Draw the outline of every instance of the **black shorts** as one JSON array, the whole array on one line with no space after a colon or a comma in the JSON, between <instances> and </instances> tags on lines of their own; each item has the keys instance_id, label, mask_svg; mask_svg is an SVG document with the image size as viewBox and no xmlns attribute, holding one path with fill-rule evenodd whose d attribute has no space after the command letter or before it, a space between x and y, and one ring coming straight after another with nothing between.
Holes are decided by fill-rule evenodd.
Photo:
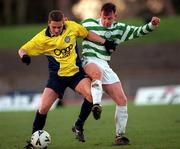
<instances>
[{"instance_id":1,"label":"black shorts","mask_svg":"<svg viewBox=\"0 0 180 149\"><path fill-rule=\"evenodd\" d=\"M75 90L75 88L81 80L85 78L86 77L84 71L81 71L79 72L74 75L70 77L61 77L57 75L58 74L54 72L50 72L48 81L46 87L53 89L58 95L59 93L59 98L62 99L64 94L65 89L68 87L69 87L74 90Z\"/></svg>"}]
</instances>

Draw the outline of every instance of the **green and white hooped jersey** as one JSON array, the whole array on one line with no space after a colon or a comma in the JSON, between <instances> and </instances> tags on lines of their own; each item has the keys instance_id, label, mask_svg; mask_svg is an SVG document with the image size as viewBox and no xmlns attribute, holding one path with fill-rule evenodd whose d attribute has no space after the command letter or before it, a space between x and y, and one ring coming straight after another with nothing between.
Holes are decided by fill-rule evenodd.
<instances>
[{"instance_id":1,"label":"green and white hooped jersey","mask_svg":"<svg viewBox=\"0 0 180 149\"><path fill-rule=\"evenodd\" d=\"M101 23L100 19L97 19L97 20L89 18L89 19L84 20L82 23L83 26L87 28L87 30L94 32L104 38L110 40L114 40L116 44L119 44L125 41L140 37L140 36L145 35L150 32L154 30L155 26L153 26L151 22L142 26L139 27L127 25L123 23L118 22L114 22L109 28L106 28L101 25ZM105 47L98 43L89 41L90 40L85 39L82 43L83 51L82 50L82 55L86 57L97 57L104 60L109 61L111 57L107 52L105 48Z\"/></svg>"}]
</instances>

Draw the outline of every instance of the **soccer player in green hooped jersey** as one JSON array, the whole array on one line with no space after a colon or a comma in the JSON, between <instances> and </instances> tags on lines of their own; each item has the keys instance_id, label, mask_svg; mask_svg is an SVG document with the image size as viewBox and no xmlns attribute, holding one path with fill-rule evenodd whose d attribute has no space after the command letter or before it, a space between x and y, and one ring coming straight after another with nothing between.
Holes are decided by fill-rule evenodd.
<instances>
[{"instance_id":1,"label":"soccer player in green hooped jersey","mask_svg":"<svg viewBox=\"0 0 180 149\"><path fill-rule=\"evenodd\" d=\"M49 63L49 78L46 86L43 92L38 110L37 110L33 125L32 133L38 130L42 130L45 125L47 114L52 105L58 97L63 99L64 92L67 87L69 87L75 91L81 94L85 99L87 103L92 103L91 86L91 80L85 76L84 69L83 71L82 65L77 53L76 39L79 37L98 42L103 45L108 49L114 46L113 42L104 39L98 35L92 32L87 30L86 28L79 24L73 21L65 21L64 16L62 12L58 10L54 10L49 13L48 23L48 27L40 32L34 37L20 48L18 52L20 57L25 64L29 65L31 61L31 56L46 55L48 59ZM27 144L23 149L33 149L31 142L27 142ZM86 109L91 111L91 107Z\"/></svg>"},{"instance_id":2,"label":"soccer player in green hooped jersey","mask_svg":"<svg viewBox=\"0 0 180 149\"><path fill-rule=\"evenodd\" d=\"M127 105L127 98L124 92L119 78L115 72L109 67L108 61L110 61L113 50L106 50L99 44L88 40L84 40L82 44L83 48L82 54L83 56L83 66L86 73L92 80L91 86L91 90L93 98L93 102L94 106L92 108L93 115L95 119L100 119L101 113L101 101L103 90L113 99L116 104L115 117L115 123L116 129L115 136L115 144L120 145L125 145L130 144L129 139L125 135L125 131L127 123L128 118ZM161 21L158 17L152 17L151 22L145 25L138 27L129 25L119 22L115 21L117 16L116 11L116 6L112 3L106 3L102 6L99 19L94 19L90 18L83 21L82 24L85 27L90 31L94 32L104 38L110 40L114 40L117 45L121 43L147 34L153 31ZM72 129L75 133L76 137L80 141L85 140L83 133L83 127L84 123L87 118L82 118L84 107L88 104L84 101L82 105L81 110L79 116Z\"/></svg>"}]
</instances>

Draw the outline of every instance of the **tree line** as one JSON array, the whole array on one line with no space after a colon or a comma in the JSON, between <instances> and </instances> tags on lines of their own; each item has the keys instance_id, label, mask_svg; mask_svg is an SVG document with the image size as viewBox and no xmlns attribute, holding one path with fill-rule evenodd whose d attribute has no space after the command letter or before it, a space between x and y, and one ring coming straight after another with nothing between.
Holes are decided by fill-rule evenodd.
<instances>
[{"instance_id":1,"label":"tree line","mask_svg":"<svg viewBox=\"0 0 180 149\"><path fill-rule=\"evenodd\" d=\"M72 8L74 4L80 1L81 0L0 0L0 26L7 25L23 24L30 23L44 23L47 21L47 17L50 10L55 9L59 9L63 11L66 16L70 19L77 19L72 12ZM162 14L167 15L176 15L180 13L180 1L178 0L149 0L153 5L152 1L161 3L164 6ZM141 4L143 8L143 3L148 2L148 0L137 0L133 1L127 0L121 0L125 2L131 11L128 12L128 14L137 14L130 7L136 7L136 4L135 6L136 3L138 8ZM99 0L102 1L106 2L106 0Z\"/></svg>"}]
</instances>

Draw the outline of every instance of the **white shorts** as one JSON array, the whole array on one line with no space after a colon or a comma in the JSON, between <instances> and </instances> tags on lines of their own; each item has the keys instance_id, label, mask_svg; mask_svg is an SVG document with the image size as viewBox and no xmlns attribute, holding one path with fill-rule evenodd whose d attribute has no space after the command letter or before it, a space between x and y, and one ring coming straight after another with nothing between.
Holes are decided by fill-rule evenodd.
<instances>
[{"instance_id":1,"label":"white shorts","mask_svg":"<svg viewBox=\"0 0 180 149\"><path fill-rule=\"evenodd\" d=\"M101 82L102 80L102 84L112 84L118 82L120 82L120 80L116 73L111 69L107 61L94 57L83 57L82 60L83 67L84 67L88 64L90 63L94 63L100 67L103 73L103 76Z\"/></svg>"}]
</instances>

